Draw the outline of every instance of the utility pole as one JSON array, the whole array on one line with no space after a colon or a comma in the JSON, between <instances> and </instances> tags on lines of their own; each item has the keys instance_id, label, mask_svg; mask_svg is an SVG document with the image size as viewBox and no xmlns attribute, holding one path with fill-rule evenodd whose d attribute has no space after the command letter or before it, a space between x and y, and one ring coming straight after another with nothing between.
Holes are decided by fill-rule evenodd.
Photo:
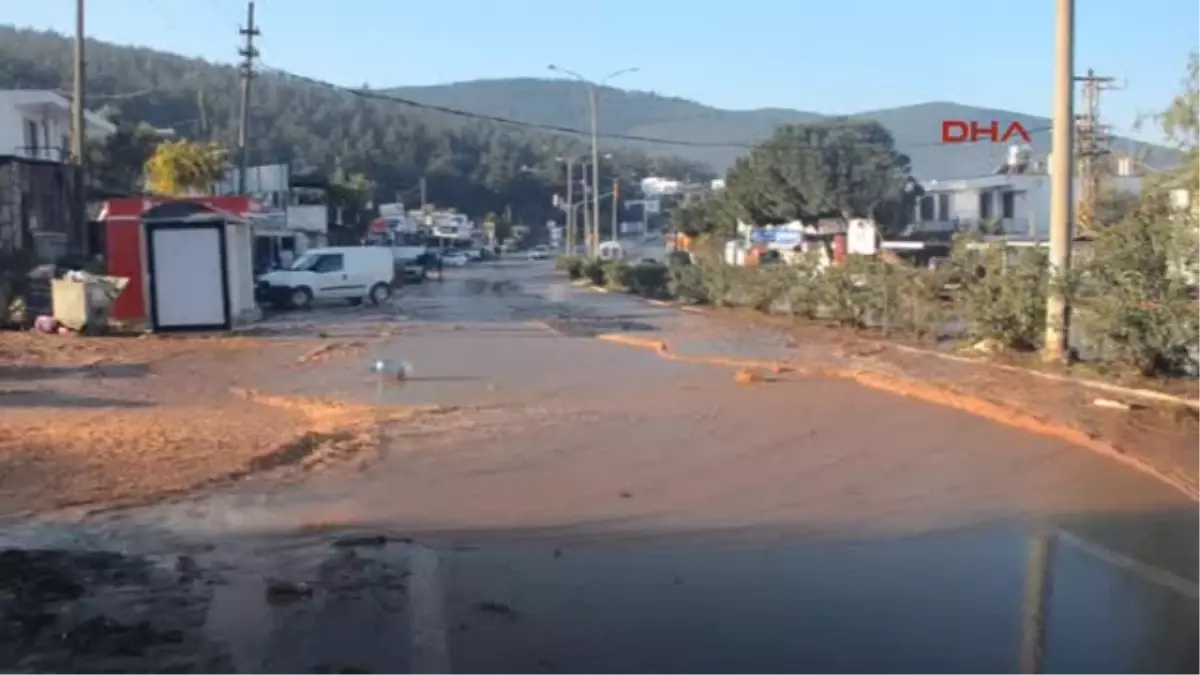
<instances>
[{"instance_id":1,"label":"utility pole","mask_svg":"<svg viewBox=\"0 0 1200 675\"><path fill-rule=\"evenodd\" d=\"M73 64L74 75L72 100L71 145L70 151L72 163L77 166L77 172L74 182L74 197L73 218L76 230L76 245L85 249L87 238L86 212L87 196L86 162L85 92L86 64L85 59L85 0L77 0Z\"/></svg>"},{"instance_id":2,"label":"utility pole","mask_svg":"<svg viewBox=\"0 0 1200 675\"><path fill-rule=\"evenodd\" d=\"M569 156L565 158L566 170L566 195L565 220L566 234L565 238L567 255L574 255L574 242L575 238L574 233L575 225L573 195L573 184L574 180L573 169L573 158Z\"/></svg>"},{"instance_id":3,"label":"utility pole","mask_svg":"<svg viewBox=\"0 0 1200 675\"><path fill-rule=\"evenodd\" d=\"M580 210L583 215L583 249L587 256L592 255L592 211L588 210L588 193L593 191L588 184L588 167L587 162L580 161L580 191L584 197L581 200Z\"/></svg>"},{"instance_id":4,"label":"utility pole","mask_svg":"<svg viewBox=\"0 0 1200 675\"><path fill-rule=\"evenodd\" d=\"M426 178L423 176L419 178L420 206L423 213L427 204L427 185Z\"/></svg>"},{"instance_id":5,"label":"utility pole","mask_svg":"<svg viewBox=\"0 0 1200 675\"><path fill-rule=\"evenodd\" d=\"M599 238L600 204L599 175L598 126L598 89L596 85L592 85L589 90L589 95L591 114L591 130L592 182L593 201L592 206L592 225L594 229L592 255L593 259L599 256Z\"/></svg>"},{"instance_id":6,"label":"utility pole","mask_svg":"<svg viewBox=\"0 0 1200 675\"><path fill-rule=\"evenodd\" d=\"M592 242L591 255L596 258L598 254L600 208L598 130L598 92L600 87L605 85L611 80L622 75L639 71L637 67L627 68L613 72L598 81L593 81L573 71L551 64L547 69L568 75L586 85L589 93L591 132L592 177L591 190L593 200L592 207L592 220L588 235ZM586 218L586 202L585 206L585 228L587 227ZM585 188L585 200L588 192Z\"/></svg>"},{"instance_id":7,"label":"utility pole","mask_svg":"<svg viewBox=\"0 0 1200 675\"><path fill-rule=\"evenodd\" d=\"M1046 327L1043 357L1048 360L1062 361L1068 353L1069 342L1070 310L1065 294L1057 281L1065 278L1070 269L1071 257L1072 229L1073 136L1074 126L1073 112L1074 0L1055 0L1054 59L1054 82L1052 142L1050 228L1049 237L1049 267L1051 282L1047 297Z\"/></svg>"},{"instance_id":8,"label":"utility pole","mask_svg":"<svg viewBox=\"0 0 1200 675\"><path fill-rule=\"evenodd\" d=\"M1086 76L1076 76L1074 81L1083 82L1083 92L1087 112L1075 116L1078 148L1080 178L1077 219L1083 228L1092 229L1105 157L1110 153L1109 144L1110 138L1108 125L1101 124L1099 111L1100 95L1102 91L1117 88L1112 84L1116 78L1096 76L1094 70L1089 69Z\"/></svg>"},{"instance_id":9,"label":"utility pole","mask_svg":"<svg viewBox=\"0 0 1200 675\"><path fill-rule=\"evenodd\" d=\"M243 59L241 67L241 100L239 132L238 136L239 160L238 194L247 194L247 177L249 166L249 155L248 132L251 95L251 83L254 75L253 70L254 59L259 55L254 45L254 38L261 34L255 23L255 4L252 0L248 3L246 27L239 29L239 34L245 38L244 47L238 50Z\"/></svg>"},{"instance_id":10,"label":"utility pole","mask_svg":"<svg viewBox=\"0 0 1200 675\"><path fill-rule=\"evenodd\" d=\"M612 208L611 237L614 242L619 241L619 225L618 225L620 205L619 196L619 179L614 178L612 192Z\"/></svg>"}]
</instances>

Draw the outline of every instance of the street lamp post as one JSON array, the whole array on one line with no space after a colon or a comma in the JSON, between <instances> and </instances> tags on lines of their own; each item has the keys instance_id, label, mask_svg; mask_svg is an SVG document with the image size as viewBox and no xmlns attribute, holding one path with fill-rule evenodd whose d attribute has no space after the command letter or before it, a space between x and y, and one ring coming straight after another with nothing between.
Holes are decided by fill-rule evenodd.
<instances>
[{"instance_id":1,"label":"street lamp post","mask_svg":"<svg viewBox=\"0 0 1200 675\"><path fill-rule=\"evenodd\" d=\"M576 72L551 64L547 69L568 75L589 86L589 94L592 170L592 179L591 194L600 195L599 182L598 116L598 92L599 88L618 76L636 72L638 67L622 69L609 74L597 82L584 77ZM591 257L597 257L599 250L599 230L600 210L599 199L595 198L592 205L592 242Z\"/></svg>"}]
</instances>

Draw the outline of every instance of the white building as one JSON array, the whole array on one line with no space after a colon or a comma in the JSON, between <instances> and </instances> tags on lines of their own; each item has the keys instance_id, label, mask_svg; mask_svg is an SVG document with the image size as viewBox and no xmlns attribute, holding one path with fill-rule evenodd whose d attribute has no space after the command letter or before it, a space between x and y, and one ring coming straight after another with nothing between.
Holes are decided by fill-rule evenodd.
<instances>
[{"instance_id":1,"label":"white building","mask_svg":"<svg viewBox=\"0 0 1200 675\"><path fill-rule=\"evenodd\" d=\"M909 219L915 231L945 231L954 229L975 230L985 223L1003 226L1003 233L1044 238L1048 236L1050 215L1050 176L1021 174L1014 175L999 174L988 176L954 180L927 181L922 183L925 194L919 198ZM1106 186L1120 192L1140 194L1143 179L1137 176L1117 176L1107 179Z\"/></svg>"},{"instance_id":2,"label":"white building","mask_svg":"<svg viewBox=\"0 0 1200 675\"><path fill-rule=\"evenodd\" d=\"M50 90L0 90L0 154L25 158L63 162L68 158L70 145L71 109L70 101L62 95ZM89 138L102 138L117 131L115 125L96 113L84 111L86 133Z\"/></svg>"},{"instance_id":3,"label":"white building","mask_svg":"<svg viewBox=\"0 0 1200 675\"><path fill-rule=\"evenodd\" d=\"M658 177L651 176L646 178L641 181L640 186L644 195L651 196L673 195L681 193L684 189L684 185L681 181Z\"/></svg>"},{"instance_id":4,"label":"white building","mask_svg":"<svg viewBox=\"0 0 1200 675\"><path fill-rule=\"evenodd\" d=\"M249 167L246 176L246 192L253 196L261 208L252 218L256 236L281 240L283 247L298 255L309 248L325 246L328 242L329 226L328 207L321 198L315 203L301 203L292 185L293 177L287 163ZM232 168L225 179L215 186L215 193L219 195L232 195L238 193L240 169Z\"/></svg>"}]
</instances>

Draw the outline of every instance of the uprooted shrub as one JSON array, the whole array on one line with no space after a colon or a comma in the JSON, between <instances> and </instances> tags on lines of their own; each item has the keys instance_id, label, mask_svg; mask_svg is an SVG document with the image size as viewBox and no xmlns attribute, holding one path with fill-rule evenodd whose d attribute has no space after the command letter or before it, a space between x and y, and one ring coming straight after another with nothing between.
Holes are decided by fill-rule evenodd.
<instances>
[{"instance_id":1,"label":"uprooted shrub","mask_svg":"<svg viewBox=\"0 0 1200 675\"><path fill-rule=\"evenodd\" d=\"M1198 269L1198 246L1195 218L1156 210L1152 212L1142 211L1116 224L1097 230L1090 255L1079 261L1077 268L1079 276L1075 314L1082 334L1098 351L1101 359L1146 376L1194 373L1196 365L1196 351L1200 344L1200 324L1194 292Z\"/></svg>"},{"instance_id":2,"label":"uprooted shrub","mask_svg":"<svg viewBox=\"0 0 1200 675\"><path fill-rule=\"evenodd\" d=\"M1034 350L1044 333L1047 291L1049 286L1046 250L1032 247L1012 249L1001 244L989 245L970 238L963 238L956 242L947 269L957 283L952 293L959 316L964 322L967 335L970 339L994 341L1004 348L1018 350Z\"/></svg>"}]
</instances>

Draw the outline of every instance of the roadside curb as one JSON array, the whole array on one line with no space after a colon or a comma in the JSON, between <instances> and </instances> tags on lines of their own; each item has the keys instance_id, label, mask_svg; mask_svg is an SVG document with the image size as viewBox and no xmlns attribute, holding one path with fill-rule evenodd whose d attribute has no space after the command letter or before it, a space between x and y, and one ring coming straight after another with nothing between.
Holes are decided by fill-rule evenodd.
<instances>
[{"instance_id":1,"label":"roadside curb","mask_svg":"<svg viewBox=\"0 0 1200 675\"><path fill-rule=\"evenodd\" d=\"M1165 404L1184 407L1194 410L1200 410L1200 399L1189 399L1149 389L1128 387L1086 378L1054 374L1023 367L994 362L989 360L942 353L932 350L881 340L865 339L868 344L957 363L961 363L1028 375L1052 381L1079 386L1101 392ZM649 304L656 306L672 308L685 312L697 314L708 314L707 308L688 305L673 301L666 301L634 296ZM599 292L609 292L606 288Z\"/></svg>"},{"instance_id":2,"label":"roadside curb","mask_svg":"<svg viewBox=\"0 0 1200 675\"><path fill-rule=\"evenodd\" d=\"M1200 502L1200 489L1195 485L1170 474L1136 457L1132 456L1078 428L1040 418L1022 410L944 388L904 378L897 378L867 371L827 367L807 369L780 361L766 361L720 357L683 355L672 352L666 341L619 333L596 335L599 340L652 351L662 358L669 360L734 368L765 369L781 372L831 377L852 381L860 386L957 410L1000 424L1043 436L1055 438L1091 451L1153 478L1183 494L1193 501Z\"/></svg>"}]
</instances>

